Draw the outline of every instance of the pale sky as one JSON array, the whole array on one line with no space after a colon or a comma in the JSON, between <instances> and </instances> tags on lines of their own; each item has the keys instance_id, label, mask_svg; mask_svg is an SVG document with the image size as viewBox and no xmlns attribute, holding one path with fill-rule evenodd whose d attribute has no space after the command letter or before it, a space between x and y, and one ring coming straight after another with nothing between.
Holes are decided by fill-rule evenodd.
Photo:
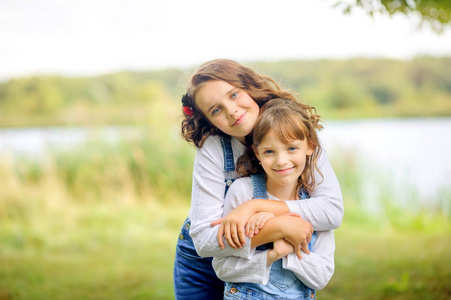
<instances>
[{"instance_id":1,"label":"pale sky","mask_svg":"<svg viewBox=\"0 0 451 300\"><path fill-rule=\"evenodd\" d=\"M439 36L426 27L417 31L415 18L379 16L371 18L358 8L350 15L343 15L341 8L331 8L336 0L271 0L231 0L225 1L201 0L0 0L0 80L35 74L94 75L123 70L145 70L169 67L190 67L215 58L231 58L243 63L254 60L302 59L366 57L381 57L409 59L418 55L451 55L451 29Z\"/></svg>"}]
</instances>

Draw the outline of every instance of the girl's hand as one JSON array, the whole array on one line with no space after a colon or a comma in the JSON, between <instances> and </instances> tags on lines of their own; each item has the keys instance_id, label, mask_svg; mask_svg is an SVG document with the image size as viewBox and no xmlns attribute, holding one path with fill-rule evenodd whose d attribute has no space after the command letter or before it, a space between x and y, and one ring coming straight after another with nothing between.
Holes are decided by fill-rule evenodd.
<instances>
[{"instance_id":1,"label":"girl's hand","mask_svg":"<svg viewBox=\"0 0 451 300\"><path fill-rule=\"evenodd\" d=\"M294 252L294 246L285 240L283 239L282 239L275 241L273 244L273 248L276 252L279 257L279 259L288 255L289 254Z\"/></svg>"},{"instance_id":2,"label":"girl's hand","mask_svg":"<svg viewBox=\"0 0 451 300\"><path fill-rule=\"evenodd\" d=\"M294 252L300 260L302 258L301 249L308 255L310 252L308 248L308 244L311 240L313 231L312 225L308 222L299 217L299 215L292 218L287 219L291 222L288 222L284 225L288 225L284 231L286 234L284 239L294 246ZM284 215L293 217L292 213Z\"/></svg>"},{"instance_id":3,"label":"girl's hand","mask_svg":"<svg viewBox=\"0 0 451 300\"><path fill-rule=\"evenodd\" d=\"M269 219L274 218L275 218L275 214L268 212L260 212L251 216L247 222L245 228L245 235L251 238L255 235L258 234L259 231Z\"/></svg>"},{"instance_id":4,"label":"girl's hand","mask_svg":"<svg viewBox=\"0 0 451 300\"><path fill-rule=\"evenodd\" d=\"M288 255L289 254L294 252L294 248L292 244L283 239L281 239L274 242L273 243L273 249L272 249L268 252L267 261L267 266L268 266L274 262Z\"/></svg>"},{"instance_id":5,"label":"girl's hand","mask_svg":"<svg viewBox=\"0 0 451 300\"><path fill-rule=\"evenodd\" d=\"M242 248L246 242L245 237L245 226L247 221L254 213L252 205L252 201L247 201L237 207L233 210L226 216L211 223L212 227L220 224L217 237L219 246L224 249L223 235L225 237L230 246L236 249Z\"/></svg>"}]
</instances>

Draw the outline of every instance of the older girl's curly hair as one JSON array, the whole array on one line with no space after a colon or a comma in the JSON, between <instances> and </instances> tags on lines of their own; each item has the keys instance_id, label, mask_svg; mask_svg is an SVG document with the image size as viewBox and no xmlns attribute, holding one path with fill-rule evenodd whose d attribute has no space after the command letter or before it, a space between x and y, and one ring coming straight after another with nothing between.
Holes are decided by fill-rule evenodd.
<instances>
[{"instance_id":1,"label":"older girl's curly hair","mask_svg":"<svg viewBox=\"0 0 451 300\"><path fill-rule=\"evenodd\" d=\"M184 117L181 123L181 134L184 139L198 148L202 147L203 143L208 136L219 134L225 135L221 131L211 124L200 110L196 106L195 99L197 91L207 82L213 80L221 80L226 82L233 86L243 90L261 107L268 101L275 98L282 98L294 101L297 99L290 92L281 89L277 83L272 79L266 76L260 75L251 69L243 66L235 61L224 59L216 59L202 64L195 72L188 84L187 91L183 98L184 113ZM314 108L303 104L298 104L308 111L314 110Z\"/></svg>"},{"instance_id":2,"label":"older girl's curly hair","mask_svg":"<svg viewBox=\"0 0 451 300\"><path fill-rule=\"evenodd\" d=\"M304 170L298 180L298 188L304 188L307 192L311 192L315 186L315 181L314 170L316 169L321 176L323 176L317 167L317 161L321 152L321 148L316 130L320 130L324 127L319 124L319 115L313 114L311 110L306 110L303 105L296 101L292 101L288 99L273 99L261 107L261 113L253 130L252 139L254 148L258 148L259 144L263 141L267 134L272 131L283 143L288 143L294 140L303 140L307 139L307 143L313 147L313 153L306 161ZM247 150L237 161L237 171L244 176L264 171L253 151L249 146Z\"/></svg>"}]
</instances>

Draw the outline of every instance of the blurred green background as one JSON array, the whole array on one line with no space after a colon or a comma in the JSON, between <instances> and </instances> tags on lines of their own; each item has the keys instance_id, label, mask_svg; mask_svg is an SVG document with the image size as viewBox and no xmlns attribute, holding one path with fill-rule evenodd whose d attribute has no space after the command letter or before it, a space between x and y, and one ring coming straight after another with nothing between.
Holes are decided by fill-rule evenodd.
<instances>
[{"instance_id":1,"label":"blurred green background","mask_svg":"<svg viewBox=\"0 0 451 300\"><path fill-rule=\"evenodd\" d=\"M87 133L82 140L67 146L54 144L43 151L14 151L5 147L0 149L0 299L173 299L172 268L178 231L189 211L192 167L195 150L180 138L181 105L180 98L193 68L137 72L123 72L94 77L33 76L13 79L0 84L0 138L12 132L40 130L47 128L60 130L64 137L74 128ZM451 262L450 185L445 185L429 204L420 207L418 191L415 186L396 187L407 191L412 202L407 206L397 201L397 190L389 186L390 174L371 178L379 190L376 201L379 207L376 213L367 208L363 187L366 182L361 170L371 168L370 173L378 173L377 166L357 160L352 149L345 148L328 154L341 185L345 204L345 215L342 226L336 232L336 271L329 285L317 294L320 299L449 299L451 295ZM451 115L451 57L418 57L411 60L364 59L261 62L243 63L261 73L272 77L298 94L305 102L315 106L324 121L338 122L372 118L384 123L384 118L401 119L409 117L448 120ZM443 164L450 166L449 158L443 156ZM114 138L108 137L107 129L113 129Z\"/></svg>"}]
</instances>

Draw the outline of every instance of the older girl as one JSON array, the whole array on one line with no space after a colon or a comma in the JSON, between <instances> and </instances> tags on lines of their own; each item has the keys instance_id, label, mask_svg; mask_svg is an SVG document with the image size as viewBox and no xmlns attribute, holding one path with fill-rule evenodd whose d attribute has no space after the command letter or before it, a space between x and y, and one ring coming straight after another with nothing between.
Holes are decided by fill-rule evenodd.
<instances>
[{"instance_id":1,"label":"older girl","mask_svg":"<svg viewBox=\"0 0 451 300\"><path fill-rule=\"evenodd\" d=\"M275 98L282 98L297 101L291 93L281 89L275 81L231 60L220 59L207 62L200 66L189 82L187 92L182 99L184 118L182 122L182 137L198 149L194 162L191 207L188 218L183 225L178 241L174 269L174 282L176 299L191 299L193 294L200 298L211 299L222 299L224 286L223 282L217 278L211 265L212 257L217 257L233 255L243 257L251 257L251 233L244 235L245 225L249 218L257 212L268 211L277 216L289 212L299 213L303 220L303 225L294 230L277 233L277 239L286 238L295 248L296 253L300 256L300 244L307 254L307 244L311 237L312 227L316 230L331 230L340 226L343 215L343 202L340 188L333 170L324 152L315 154L318 168L314 173L316 188L310 195L310 199L300 201L295 199L287 201L257 200L248 201L231 212L222 221L221 225L212 227L211 223L222 217L225 192L232 182L239 176L235 169L236 159L242 155L250 145L249 136L259 115L261 106ZM306 110L315 114L314 108L303 104L299 104ZM223 231L227 243L223 243ZM261 240L264 244L270 240Z\"/></svg>"}]
</instances>

